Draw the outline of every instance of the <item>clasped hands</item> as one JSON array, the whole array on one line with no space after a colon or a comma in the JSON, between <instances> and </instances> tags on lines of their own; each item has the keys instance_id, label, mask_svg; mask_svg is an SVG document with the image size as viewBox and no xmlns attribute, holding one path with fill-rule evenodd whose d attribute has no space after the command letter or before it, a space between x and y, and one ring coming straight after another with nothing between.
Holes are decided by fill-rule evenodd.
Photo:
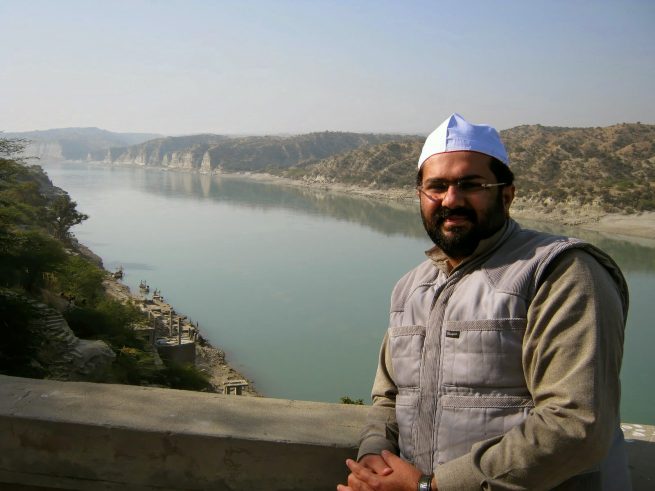
<instances>
[{"instance_id":1,"label":"clasped hands","mask_svg":"<svg viewBox=\"0 0 655 491\"><path fill-rule=\"evenodd\" d=\"M381 455L369 454L364 456L359 463L349 459L345 462L351 472L348 477L348 485L337 485L337 491L416 491L418 482L421 476L421 471L406 461L388 451L384 450Z\"/></svg>"}]
</instances>

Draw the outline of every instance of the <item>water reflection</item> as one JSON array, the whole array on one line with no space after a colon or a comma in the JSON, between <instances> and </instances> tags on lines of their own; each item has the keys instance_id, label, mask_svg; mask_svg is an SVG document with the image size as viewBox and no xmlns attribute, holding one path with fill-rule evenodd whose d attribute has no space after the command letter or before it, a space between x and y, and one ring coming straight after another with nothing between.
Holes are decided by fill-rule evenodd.
<instances>
[{"instance_id":1,"label":"water reflection","mask_svg":"<svg viewBox=\"0 0 655 491\"><path fill-rule=\"evenodd\" d=\"M136 167L98 166L91 165L94 170L102 169L106 172L132 174L126 177L128 182L139 183L145 191L158 195L164 194L173 198L193 200L208 199L235 204L241 207L260 210L287 209L311 215L329 216L344 221L356 223L388 236L398 235L422 239L426 237L415 202L384 201L309 187L292 186L235 175L211 175L194 173L163 171ZM539 221L519 220L522 226L556 234L578 237L591 243L605 251L616 260L624 272L634 272L655 271L655 245L635 238L619 238L603 233ZM89 168L83 164L69 164Z\"/></svg>"},{"instance_id":2,"label":"water reflection","mask_svg":"<svg viewBox=\"0 0 655 491\"><path fill-rule=\"evenodd\" d=\"M155 172L144 169L146 190L159 195L164 188L166 193L193 199L210 199L229 202L244 207L265 210L276 208L290 209L308 214L327 215L341 220L360 224L385 235L401 235L418 238L426 237L421 223L417 203L389 202L313 188L289 186L237 176L216 176L187 173ZM610 254L625 272L638 271L655 271L655 247L640 244L638 239L632 240L614 238L602 233L542 222L520 220L522 226L556 234L578 237L595 245Z\"/></svg>"},{"instance_id":3,"label":"water reflection","mask_svg":"<svg viewBox=\"0 0 655 491\"><path fill-rule=\"evenodd\" d=\"M190 199L211 199L235 204L241 207L265 210L276 208L288 209L308 214L325 215L341 220L361 224L385 235L402 235L420 238L425 236L416 205L412 203L388 202L314 188L286 185L233 175L222 176L187 173L152 171L145 169L136 169L142 179L146 191L159 195L163 192L167 195Z\"/></svg>"}]
</instances>

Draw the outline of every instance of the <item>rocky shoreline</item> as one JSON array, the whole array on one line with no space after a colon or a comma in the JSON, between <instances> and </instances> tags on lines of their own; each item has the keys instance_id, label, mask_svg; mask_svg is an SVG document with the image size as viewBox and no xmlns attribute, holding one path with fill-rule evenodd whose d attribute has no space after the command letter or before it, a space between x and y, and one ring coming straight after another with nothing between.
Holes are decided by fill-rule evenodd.
<instances>
[{"instance_id":1,"label":"rocky shoreline","mask_svg":"<svg viewBox=\"0 0 655 491\"><path fill-rule=\"evenodd\" d=\"M212 392L223 393L225 385L229 382L240 380L244 380L248 382L241 395L250 396L261 396L254 387L254 383L228 364L224 351L214 346L205 338L201 334L196 343L196 360L195 365L199 370L207 375L212 388ZM125 285L108 273L103 283L106 293L111 297L121 302L127 303L129 302L140 303L142 298L132 293L128 286ZM85 256L89 252L97 258L97 256L84 247Z\"/></svg>"}]
</instances>

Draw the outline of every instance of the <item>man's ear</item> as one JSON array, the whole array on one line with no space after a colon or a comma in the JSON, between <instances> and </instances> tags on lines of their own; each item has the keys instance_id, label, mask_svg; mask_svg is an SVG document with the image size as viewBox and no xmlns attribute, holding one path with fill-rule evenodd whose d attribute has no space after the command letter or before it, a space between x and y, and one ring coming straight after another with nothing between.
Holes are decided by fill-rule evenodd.
<instances>
[{"instance_id":1,"label":"man's ear","mask_svg":"<svg viewBox=\"0 0 655 491\"><path fill-rule=\"evenodd\" d=\"M503 187L502 192L503 201L505 214L506 217L509 217L509 209L512 203L515 196L515 186L513 185Z\"/></svg>"}]
</instances>

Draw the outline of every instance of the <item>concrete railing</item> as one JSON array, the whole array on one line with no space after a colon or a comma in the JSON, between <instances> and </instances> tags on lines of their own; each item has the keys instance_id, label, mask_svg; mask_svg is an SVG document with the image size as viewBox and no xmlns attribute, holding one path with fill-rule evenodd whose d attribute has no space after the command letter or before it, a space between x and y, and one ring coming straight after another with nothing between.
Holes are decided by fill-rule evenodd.
<instances>
[{"instance_id":1,"label":"concrete railing","mask_svg":"<svg viewBox=\"0 0 655 491\"><path fill-rule=\"evenodd\" d=\"M0 489L67 489L86 490L143 489L172 490L332 490L348 475L343 460L354 455L359 433L368 408L359 406L232 396L152 388L72 382L60 382L0 376ZM628 446L638 450L639 467L631 466L636 490L653 488L655 436L652 427L637 427L626 437L639 440Z\"/></svg>"}]
</instances>

